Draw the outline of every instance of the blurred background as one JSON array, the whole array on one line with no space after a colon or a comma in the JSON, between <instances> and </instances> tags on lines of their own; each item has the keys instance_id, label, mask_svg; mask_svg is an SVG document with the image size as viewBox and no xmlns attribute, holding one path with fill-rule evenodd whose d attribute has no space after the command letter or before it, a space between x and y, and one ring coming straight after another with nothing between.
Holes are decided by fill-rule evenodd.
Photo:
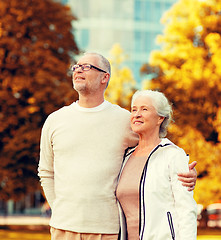
<instances>
[{"instance_id":1,"label":"blurred background","mask_svg":"<svg viewBox=\"0 0 221 240\"><path fill-rule=\"evenodd\" d=\"M199 239L204 239L202 235L212 234L218 238L204 238L207 239L221 239L220 231L221 225L221 86L221 0L80 0L0 0L0 239L45 239L49 236L11 238L1 235L1 230L20 226L48 231L48 222L50 215L50 209L42 192L37 174L37 167L39 159L39 144L41 128L47 116L52 112L75 101L78 97L73 89L69 67L86 51L99 52L110 60L112 67L112 77L105 95L106 99L129 110L131 97L137 89L156 89L164 92L174 106L174 121L169 130L168 137L186 151L190 156L190 161L198 161L196 168L198 175L197 184L193 194L198 206Z\"/></svg>"}]
</instances>

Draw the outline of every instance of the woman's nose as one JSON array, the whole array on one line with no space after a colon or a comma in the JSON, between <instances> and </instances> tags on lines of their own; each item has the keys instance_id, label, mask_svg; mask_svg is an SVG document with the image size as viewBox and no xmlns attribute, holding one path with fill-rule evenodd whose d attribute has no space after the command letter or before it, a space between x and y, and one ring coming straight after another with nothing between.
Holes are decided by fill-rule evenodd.
<instances>
[{"instance_id":1,"label":"woman's nose","mask_svg":"<svg viewBox=\"0 0 221 240\"><path fill-rule=\"evenodd\" d=\"M137 110L134 115L136 117L140 117L141 116L141 112L138 110Z\"/></svg>"}]
</instances>

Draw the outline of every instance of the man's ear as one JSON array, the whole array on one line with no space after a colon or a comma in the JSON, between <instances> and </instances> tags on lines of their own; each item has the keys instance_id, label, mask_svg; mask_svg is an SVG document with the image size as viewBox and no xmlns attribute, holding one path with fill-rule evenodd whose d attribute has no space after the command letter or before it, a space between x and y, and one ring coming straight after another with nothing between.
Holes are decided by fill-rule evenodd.
<instances>
[{"instance_id":1,"label":"man's ear","mask_svg":"<svg viewBox=\"0 0 221 240\"><path fill-rule=\"evenodd\" d=\"M109 80L110 74L109 73L105 73L101 81L101 83L106 83L107 84Z\"/></svg>"}]
</instances>

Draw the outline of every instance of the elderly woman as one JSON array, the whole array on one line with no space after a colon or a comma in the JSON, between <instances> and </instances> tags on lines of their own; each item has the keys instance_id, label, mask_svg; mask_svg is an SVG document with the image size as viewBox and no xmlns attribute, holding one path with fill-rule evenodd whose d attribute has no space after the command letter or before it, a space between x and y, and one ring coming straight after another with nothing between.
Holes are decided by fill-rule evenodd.
<instances>
[{"instance_id":1,"label":"elderly woman","mask_svg":"<svg viewBox=\"0 0 221 240\"><path fill-rule=\"evenodd\" d=\"M176 240L196 240L197 225L196 216L196 203L193 198L193 193L187 190L178 179L177 174L180 172L189 172L188 163L189 159L185 152L165 137L167 131L167 127L171 120L172 109L166 97L161 93L156 91L146 90L136 92L132 98L131 111L131 124L133 131L139 135L139 144L135 148L131 148L126 151L121 171L120 173L118 186L116 192L120 210L120 221L121 225L120 240Z\"/></svg>"}]
</instances>

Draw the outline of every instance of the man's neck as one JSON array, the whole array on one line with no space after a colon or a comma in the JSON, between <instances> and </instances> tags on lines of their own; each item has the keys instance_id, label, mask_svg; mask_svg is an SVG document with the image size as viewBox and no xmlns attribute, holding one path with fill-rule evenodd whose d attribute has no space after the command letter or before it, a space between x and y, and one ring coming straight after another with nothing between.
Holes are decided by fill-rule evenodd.
<instances>
[{"instance_id":1,"label":"man's neck","mask_svg":"<svg viewBox=\"0 0 221 240\"><path fill-rule=\"evenodd\" d=\"M103 103L104 102L104 98L103 96L101 97L97 97L93 96L89 97L90 96L85 96L79 95L79 100L78 102L79 106L86 108L91 108L96 107Z\"/></svg>"}]
</instances>

